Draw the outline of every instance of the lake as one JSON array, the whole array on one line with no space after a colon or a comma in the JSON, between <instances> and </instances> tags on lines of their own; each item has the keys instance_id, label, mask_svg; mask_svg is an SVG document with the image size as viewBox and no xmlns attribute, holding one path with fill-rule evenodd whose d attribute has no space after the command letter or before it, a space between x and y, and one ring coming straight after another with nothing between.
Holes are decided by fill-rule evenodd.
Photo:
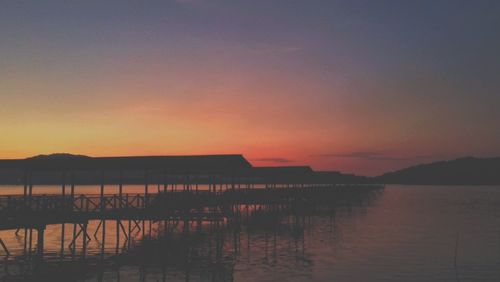
<instances>
[{"instance_id":1,"label":"lake","mask_svg":"<svg viewBox=\"0 0 500 282\"><path fill-rule=\"evenodd\" d=\"M45 243L47 262L56 265L65 276L66 281L292 281L500 281L500 187L444 186L410 186L388 185L385 189L366 199L337 208L333 211L301 217L282 216L278 218L250 221L238 227L227 223L215 224L201 223L152 223L152 236L142 241L142 232L136 232L132 244L138 249L130 248L125 256L117 256L123 249L117 250L111 239L115 236L116 223L111 221L106 223L109 230L104 249L111 262L101 265L93 263L66 263L71 254L67 253L61 261L57 261L61 231L61 225L47 226ZM15 236L14 230L0 231L0 236L14 253L22 253L22 236ZM99 256L100 243L93 239L88 243L89 257ZM12 273L8 274L4 267L0 267L0 278L5 278L19 271L12 262ZM93 234L99 222L89 222L89 234ZM66 224L65 237L73 232L71 224ZM95 188L87 187L80 190L93 193ZM3 195L10 188L3 187ZM45 187L51 191L57 187ZM76 269L69 274L67 269ZM131 188L140 191L141 187Z\"/></svg>"}]
</instances>

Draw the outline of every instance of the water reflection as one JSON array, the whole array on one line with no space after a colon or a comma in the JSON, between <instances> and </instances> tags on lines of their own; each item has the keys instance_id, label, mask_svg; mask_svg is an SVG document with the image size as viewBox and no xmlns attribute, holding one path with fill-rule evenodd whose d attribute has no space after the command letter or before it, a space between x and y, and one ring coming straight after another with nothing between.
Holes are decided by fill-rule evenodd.
<instances>
[{"instance_id":1,"label":"water reflection","mask_svg":"<svg viewBox=\"0 0 500 282\"><path fill-rule=\"evenodd\" d=\"M382 191L375 191L365 194L361 194L347 202L333 204L309 205L294 207L283 205L242 205L235 207L237 216L234 220L215 220L207 221L183 219L152 221L154 220L95 220L84 223L72 223L48 225L43 232L43 242L39 241L39 235L37 229L27 229L2 231L0 235L5 238L11 254L2 264L0 275L4 281L18 280L49 281L162 281L170 280L193 281L234 281L235 268L244 272L254 267L258 271L285 265L290 273L302 276L309 274L315 260L314 255L306 250L306 234L317 230L317 226L326 227L330 232L327 237L332 238L340 238L335 216L340 213L349 216L355 213L363 213L363 208L372 203ZM41 243L43 252L39 252Z\"/></svg>"},{"instance_id":2,"label":"water reflection","mask_svg":"<svg viewBox=\"0 0 500 282\"><path fill-rule=\"evenodd\" d=\"M116 221L106 221L104 245L101 241L102 229L95 233L100 221L91 221L88 225L88 233L92 240L88 242L86 256L82 254L82 236L77 240L74 255L68 247L75 225L67 223L62 233L60 225L49 225L45 231L45 251L42 263L23 255L24 230L0 231L0 236L13 253L7 262L1 262L0 281L32 280L39 281L290 281L458 281L498 281L500 272L500 187L389 186L382 191L335 205L322 205L296 211L282 207L240 206L239 221L202 222L194 221L154 221L138 222L131 221L132 240L126 241L123 230L129 231L129 221L122 221L123 229L118 225L120 240L116 243ZM32 254L36 254L37 232L33 229ZM59 245L63 233L65 240L63 256Z\"/></svg>"}]
</instances>

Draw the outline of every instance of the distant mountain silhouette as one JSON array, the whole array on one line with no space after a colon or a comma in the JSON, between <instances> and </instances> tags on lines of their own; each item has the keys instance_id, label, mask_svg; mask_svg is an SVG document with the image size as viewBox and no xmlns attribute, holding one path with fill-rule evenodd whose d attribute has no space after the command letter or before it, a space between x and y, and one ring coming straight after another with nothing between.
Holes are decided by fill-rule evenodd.
<instances>
[{"instance_id":1,"label":"distant mountain silhouette","mask_svg":"<svg viewBox=\"0 0 500 282\"><path fill-rule=\"evenodd\" d=\"M373 178L375 182L390 184L409 184L432 185L500 185L500 157L490 158L484 158L466 157L453 160L436 162L428 164L423 164L392 172L386 173L380 176Z\"/></svg>"},{"instance_id":2,"label":"distant mountain silhouette","mask_svg":"<svg viewBox=\"0 0 500 282\"><path fill-rule=\"evenodd\" d=\"M35 156L27 158L28 159L34 159L38 160L47 159L47 160L52 159L57 159L61 160L68 159L86 159L91 158L91 157L83 155L74 154L64 153L52 153L54 154L50 154L46 155L42 154Z\"/></svg>"}]
</instances>

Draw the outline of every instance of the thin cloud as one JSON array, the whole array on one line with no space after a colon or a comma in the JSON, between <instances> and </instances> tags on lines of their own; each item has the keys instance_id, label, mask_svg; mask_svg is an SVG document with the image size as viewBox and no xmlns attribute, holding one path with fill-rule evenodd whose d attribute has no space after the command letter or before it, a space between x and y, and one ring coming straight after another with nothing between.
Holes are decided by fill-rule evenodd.
<instances>
[{"instance_id":1,"label":"thin cloud","mask_svg":"<svg viewBox=\"0 0 500 282\"><path fill-rule=\"evenodd\" d=\"M289 163L294 161L289 159L283 158L259 158L257 159L253 159L250 161L264 162L281 163Z\"/></svg>"},{"instance_id":2,"label":"thin cloud","mask_svg":"<svg viewBox=\"0 0 500 282\"><path fill-rule=\"evenodd\" d=\"M427 155L407 157L401 157L393 156L378 152L362 151L357 152L343 153L324 154L314 155L311 157L332 158L344 158L357 159L369 161L402 161L409 160L426 159L435 158L436 156L431 155Z\"/></svg>"}]
</instances>

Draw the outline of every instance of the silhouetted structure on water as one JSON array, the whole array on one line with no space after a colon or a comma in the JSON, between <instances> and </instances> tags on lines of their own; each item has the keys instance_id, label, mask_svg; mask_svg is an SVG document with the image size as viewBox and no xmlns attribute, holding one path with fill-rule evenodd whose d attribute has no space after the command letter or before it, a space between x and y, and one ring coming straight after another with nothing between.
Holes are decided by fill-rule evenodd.
<instances>
[{"instance_id":1,"label":"silhouetted structure on water","mask_svg":"<svg viewBox=\"0 0 500 282\"><path fill-rule=\"evenodd\" d=\"M61 258L66 256L65 250L67 245L71 256L75 255L77 245L81 247L82 258L87 256L87 245L91 239L88 227L91 221L99 221L93 237L103 243L101 253L105 253L104 242L111 222L115 231L117 251L122 241L130 249L134 232L142 231L142 237L148 236L146 230L159 222L182 222L186 226L195 221L201 227L203 222L218 225L228 223L237 225L256 221L250 220L249 214L257 215L264 209L265 214L303 216L320 212L351 202L383 187L370 185L340 185L324 173L316 173L309 167L253 167L240 155L121 157L94 158L69 155L56 155L17 160L0 160L0 168L4 173L3 178L22 183L22 194L0 196L0 230L13 229L24 238L23 259L42 261L47 258L44 251L44 232L48 225L61 225ZM59 193L47 195L36 193L37 185L56 182L60 187ZM98 184L99 194L77 194L77 188L83 184ZM144 188L142 193L124 193L124 185L141 183ZM11 257L9 248L0 237L0 246L7 258ZM119 192L112 194L106 193L109 186L117 186ZM65 229L66 224L72 226L72 233L68 239ZM266 223L261 217L257 222Z\"/></svg>"}]
</instances>

